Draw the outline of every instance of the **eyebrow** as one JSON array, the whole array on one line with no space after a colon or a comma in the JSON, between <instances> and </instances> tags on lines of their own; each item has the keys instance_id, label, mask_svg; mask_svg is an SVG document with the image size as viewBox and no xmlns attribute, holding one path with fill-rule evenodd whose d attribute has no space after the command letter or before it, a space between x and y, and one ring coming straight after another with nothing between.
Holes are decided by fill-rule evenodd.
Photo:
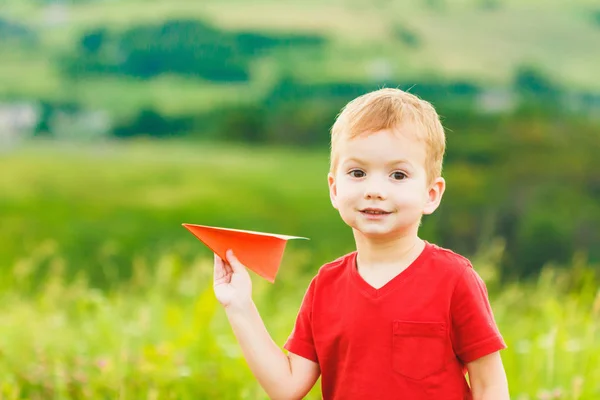
<instances>
[{"instance_id":1,"label":"eyebrow","mask_svg":"<svg viewBox=\"0 0 600 400\"><path fill-rule=\"evenodd\" d=\"M352 163L364 164L368 164L369 163L365 161L358 158L352 157L346 160L345 160L343 164ZM411 164L408 160L402 159L398 159L387 163L387 165L393 165L404 164L411 165Z\"/></svg>"}]
</instances>

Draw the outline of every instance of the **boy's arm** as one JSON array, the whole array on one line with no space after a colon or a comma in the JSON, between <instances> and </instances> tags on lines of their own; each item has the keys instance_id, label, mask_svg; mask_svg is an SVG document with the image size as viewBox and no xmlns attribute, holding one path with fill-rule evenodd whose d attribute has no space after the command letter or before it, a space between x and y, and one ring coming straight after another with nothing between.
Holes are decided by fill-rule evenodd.
<instances>
[{"instance_id":1,"label":"boy's arm","mask_svg":"<svg viewBox=\"0 0 600 400\"><path fill-rule=\"evenodd\" d=\"M301 399L312 389L320 374L319 365L312 361L291 353L287 355L275 343L270 336L254 304L253 302L245 309L226 309L229 320L247 362L255 377L271 399Z\"/></svg>"},{"instance_id":2,"label":"boy's arm","mask_svg":"<svg viewBox=\"0 0 600 400\"><path fill-rule=\"evenodd\" d=\"M227 316L247 362L254 375L271 399L301 399L308 393L318 379L320 372L318 364L312 361L291 353L287 355L274 343L265 326L251 297L252 283L246 268L238 261L232 253L228 251L226 263L215 254L214 273L214 291L219 302L224 306Z\"/></svg>"},{"instance_id":3,"label":"boy's arm","mask_svg":"<svg viewBox=\"0 0 600 400\"><path fill-rule=\"evenodd\" d=\"M470 384L474 400L509 400L509 393L507 379L499 352L495 352L466 364L468 371Z\"/></svg>"},{"instance_id":4,"label":"boy's arm","mask_svg":"<svg viewBox=\"0 0 600 400\"><path fill-rule=\"evenodd\" d=\"M452 340L455 353L466 365L469 375L474 400L508 400L508 385L499 351L507 347L495 322L489 301L485 284L473 268L470 266L464 270L454 289L451 308L452 320Z\"/></svg>"}]
</instances>

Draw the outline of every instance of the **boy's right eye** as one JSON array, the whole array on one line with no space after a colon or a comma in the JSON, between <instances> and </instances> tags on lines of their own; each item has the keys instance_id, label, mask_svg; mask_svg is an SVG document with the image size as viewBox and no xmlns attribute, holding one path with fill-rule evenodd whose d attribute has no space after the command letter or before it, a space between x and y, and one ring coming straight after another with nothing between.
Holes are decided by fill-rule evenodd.
<instances>
[{"instance_id":1,"label":"boy's right eye","mask_svg":"<svg viewBox=\"0 0 600 400\"><path fill-rule=\"evenodd\" d=\"M363 171L356 169L355 170L351 170L348 174L351 176L355 178L360 178L365 176L365 174Z\"/></svg>"}]
</instances>

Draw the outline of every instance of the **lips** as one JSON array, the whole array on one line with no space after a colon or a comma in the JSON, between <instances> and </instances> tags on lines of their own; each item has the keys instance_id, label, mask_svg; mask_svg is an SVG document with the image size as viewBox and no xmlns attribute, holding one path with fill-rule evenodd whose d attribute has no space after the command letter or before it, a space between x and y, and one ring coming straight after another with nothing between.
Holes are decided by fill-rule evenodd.
<instances>
[{"instance_id":1,"label":"lips","mask_svg":"<svg viewBox=\"0 0 600 400\"><path fill-rule=\"evenodd\" d=\"M365 209L360 210L361 213L369 215L387 215L392 213L378 208L367 208Z\"/></svg>"}]
</instances>

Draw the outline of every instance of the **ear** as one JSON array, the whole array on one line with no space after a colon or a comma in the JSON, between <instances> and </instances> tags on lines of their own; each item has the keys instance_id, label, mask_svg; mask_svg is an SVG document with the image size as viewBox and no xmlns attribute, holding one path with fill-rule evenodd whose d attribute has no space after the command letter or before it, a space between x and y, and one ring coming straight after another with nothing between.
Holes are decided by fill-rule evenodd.
<instances>
[{"instance_id":1,"label":"ear","mask_svg":"<svg viewBox=\"0 0 600 400\"><path fill-rule=\"evenodd\" d=\"M428 215L433 213L438 207L440 203L446 187L445 181L442 177L438 177L430 187L428 191L428 196L427 201L423 210L423 214Z\"/></svg>"},{"instance_id":2,"label":"ear","mask_svg":"<svg viewBox=\"0 0 600 400\"><path fill-rule=\"evenodd\" d=\"M334 175L330 172L328 175L328 182L330 198L332 205L336 210L337 208L336 201L337 193L337 189Z\"/></svg>"}]
</instances>

